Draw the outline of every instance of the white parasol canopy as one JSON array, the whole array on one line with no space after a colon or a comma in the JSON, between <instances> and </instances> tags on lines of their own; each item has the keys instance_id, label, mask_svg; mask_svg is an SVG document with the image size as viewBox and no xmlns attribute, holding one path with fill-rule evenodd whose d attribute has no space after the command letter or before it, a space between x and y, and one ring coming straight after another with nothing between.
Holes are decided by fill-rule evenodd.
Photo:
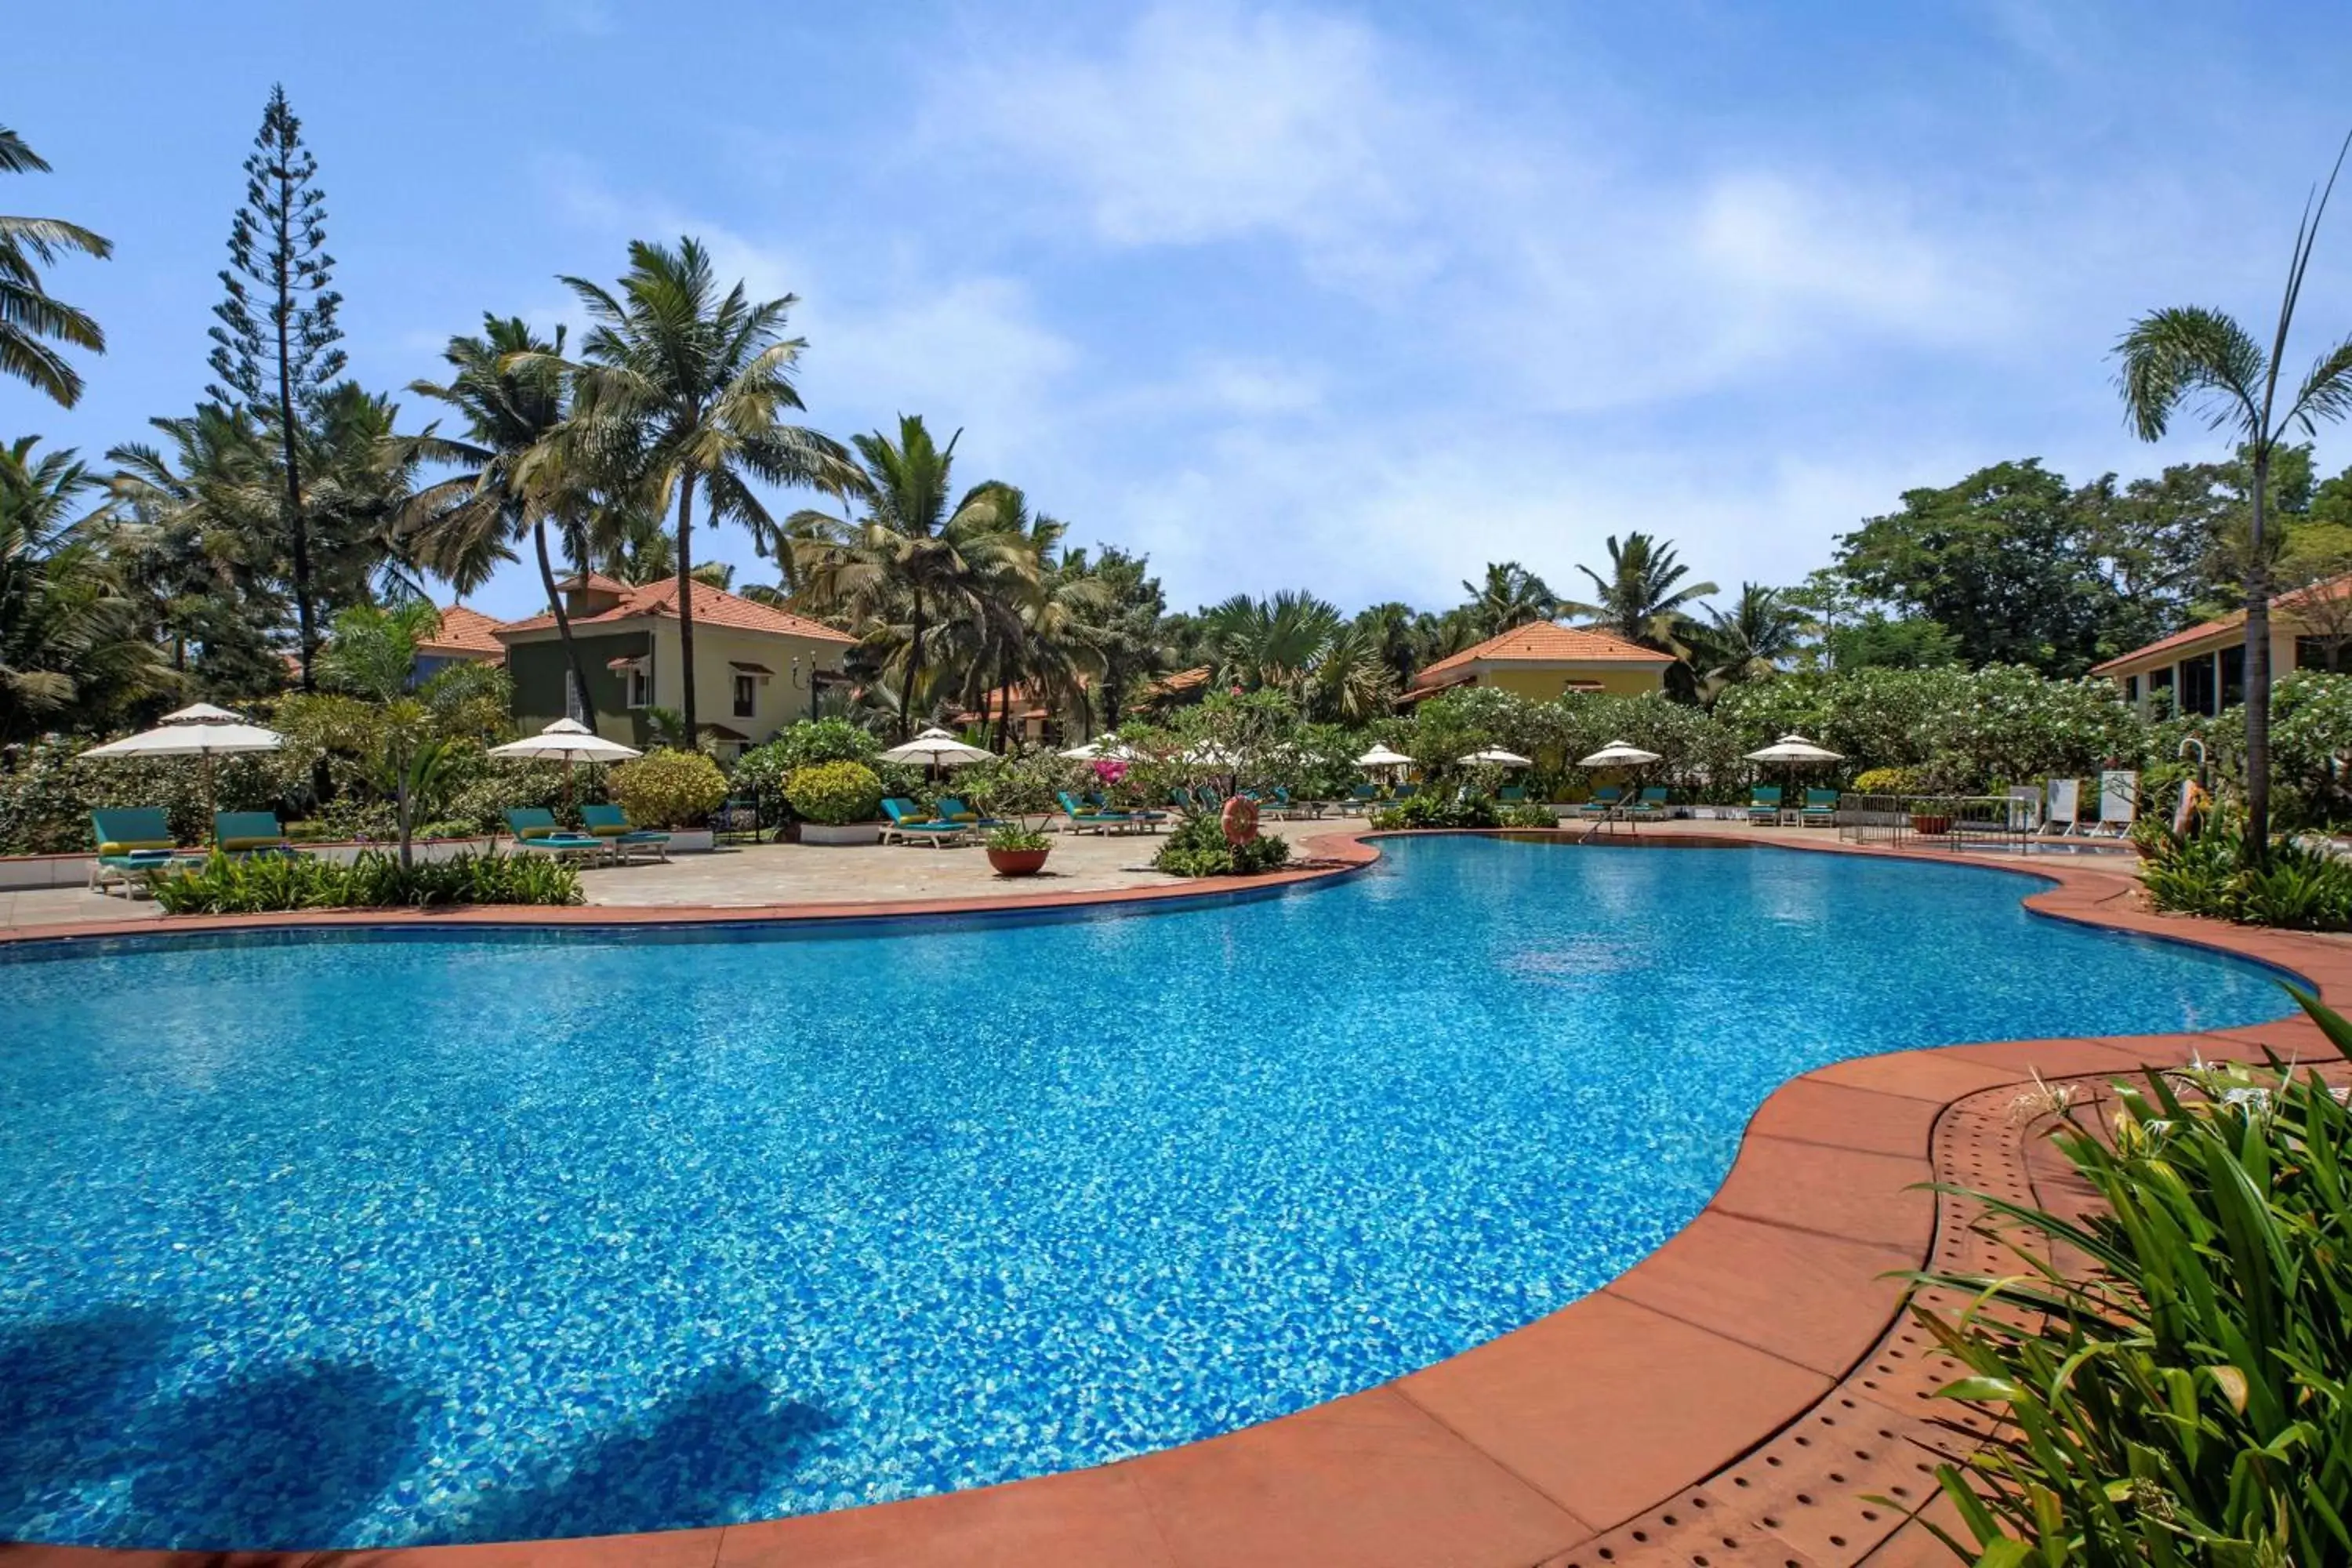
<instances>
[{"instance_id":1,"label":"white parasol canopy","mask_svg":"<svg viewBox=\"0 0 2352 1568\"><path fill-rule=\"evenodd\" d=\"M1355 759L1356 765L1366 768L1381 768L1411 765L1414 759L1396 752L1383 744L1376 744L1370 750Z\"/></svg>"},{"instance_id":2,"label":"white parasol canopy","mask_svg":"<svg viewBox=\"0 0 2352 1568\"><path fill-rule=\"evenodd\" d=\"M233 711L200 702L168 714L158 727L86 751L80 758L100 760L194 756L200 757L207 816L213 806L212 758L218 755L276 751L284 745L284 738L276 732L247 722Z\"/></svg>"},{"instance_id":3,"label":"white parasol canopy","mask_svg":"<svg viewBox=\"0 0 2352 1568\"><path fill-rule=\"evenodd\" d=\"M1457 759L1462 765L1491 765L1506 767L1520 767L1532 765L1532 760L1498 747L1488 747Z\"/></svg>"},{"instance_id":4,"label":"white parasol canopy","mask_svg":"<svg viewBox=\"0 0 2352 1568\"><path fill-rule=\"evenodd\" d=\"M1060 752L1061 757L1082 761L1091 761L1105 757L1132 761L1136 754L1120 742L1114 731L1106 733L1093 741Z\"/></svg>"},{"instance_id":5,"label":"white parasol canopy","mask_svg":"<svg viewBox=\"0 0 2352 1568\"><path fill-rule=\"evenodd\" d=\"M908 742L880 753L881 759L888 762L913 764L934 764L949 767L992 760L993 752L962 742L944 729L933 726Z\"/></svg>"},{"instance_id":6,"label":"white parasol canopy","mask_svg":"<svg viewBox=\"0 0 2352 1568\"><path fill-rule=\"evenodd\" d=\"M1820 746L1799 734L1783 735L1773 744L1746 754L1746 760L1764 763L1806 763L1843 761L1843 755Z\"/></svg>"},{"instance_id":7,"label":"white parasol canopy","mask_svg":"<svg viewBox=\"0 0 2352 1568\"><path fill-rule=\"evenodd\" d=\"M1600 750L1580 760L1579 766L1590 767L1639 766L1656 763L1662 760L1660 754L1643 750L1618 739Z\"/></svg>"},{"instance_id":8,"label":"white parasol canopy","mask_svg":"<svg viewBox=\"0 0 2352 1568\"><path fill-rule=\"evenodd\" d=\"M491 756L551 761L607 763L634 759L643 755L639 751L595 734L578 721L566 718L554 721L539 733L488 750Z\"/></svg>"}]
</instances>

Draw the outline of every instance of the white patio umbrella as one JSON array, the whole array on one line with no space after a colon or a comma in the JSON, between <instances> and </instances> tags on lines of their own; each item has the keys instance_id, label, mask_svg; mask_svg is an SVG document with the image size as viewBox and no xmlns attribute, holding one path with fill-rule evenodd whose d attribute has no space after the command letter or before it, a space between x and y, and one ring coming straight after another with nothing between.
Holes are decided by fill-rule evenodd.
<instances>
[{"instance_id":1,"label":"white patio umbrella","mask_svg":"<svg viewBox=\"0 0 2352 1568\"><path fill-rule=\"evenodd\" d=\"M995 753L964 743L944 729L933 726L907 742L880 753L881 760L908 764L929 764L950 767L991 760Z\"/></svg>"},{"instance_id":2,"label":"white patio umbrella","mask_svg":"<svg viewBox=\"0 0 2352 1568\"><path fill-rule=\"evenodd\" d=\"M247 722L232 711L201 702L168 714L157 727L81 752L81 759L110 760L122 758L194 756L201 758L206 816L213 815L212 758L220 755L274 751L282 748L285 739L276 732Z\"/></svg>"},{"instance_id":3,"label":"white patio umbrella","mask_svg":"<svg viewBox=\"0 0 2352 1568\"><path fill-rule=\"evenodd\" d=\"M1654 763L1662 760L1660 754L1646 751L1619 740L1580 760L1579 765L1588 767L1640 766Z\"/></svg>"},{"instance_id":4,"label":"white patio umbrella","mask_svg":"<svg viewBox=\"0 0 2352 1568\"><path fill-rule=\"evenodd\" d=\"M1814 743L1800 734L1791 733L1781 736L1775 743L1745 754L1747 760L1766 763L1778 763L1787 764L1790 770L1790 789L1795 789L1794 771L1797 767L1844 760L1842 755Z\"/></svg>"},{"instance_id":5,"label":"white patio umbrella","mask_svg":"<svg viewBox=\"0 0 2352 1568\"><path fill-rule=\"evenodd\" d=\"M1383 744L1376 744L1370 750L1354 760L1357 766L1364 768L1381 768L1412 765L1413 759L1396 752Z\"/></svg>"},{"instance_id":6,"label":"white patio umbrella","mask_svg":"<svg viewBox=\"0 0 2352 1568\"><path fill-rule=\"evenodd\" d=\"M572 794L572 764L581 761L605 763L635 759L642 755L639 751L595 734L577 721L567 718L556 721L536 734L488 750L488 755L531 760L560 760L565 763L565 795L568 803Z\"/></svg>"},{"instance_id":7,"label":"white patio umbrella","mask_svg":"<svg viewBox=\"0 0 2352 1568\"><path fill-rule=\"evenodd\" d=\"M1489 765L1504 767L1520 767L1532 765L1532 760L1498 747L1488 747L1457 759L1462 765Z\"/></svg>"},{"instance_id":8,"label":"white patio umbrella","mask_svg":"<svg viewBox=\"0 0 2352 1568\"><path fill-rule=\"evenodd\" d=\"M1095 740L1060 752L1061 757L1076 760L1091 761L1103 757L1134 761L1135 753L1119 742L1116 732L1107 732Z\"/></svg>"}]
</instances>

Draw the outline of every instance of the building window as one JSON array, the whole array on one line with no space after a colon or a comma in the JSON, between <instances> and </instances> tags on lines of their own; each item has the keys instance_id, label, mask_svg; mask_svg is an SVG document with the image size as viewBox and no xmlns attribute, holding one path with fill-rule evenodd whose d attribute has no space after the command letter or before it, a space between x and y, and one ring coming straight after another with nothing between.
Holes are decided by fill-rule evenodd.
<instances>
[{"instance_id":1,"label":"building window","mask_svg":"<svg viewBox=\"0 0 2352 1568\"><path fill-rule=\"evenodd\" d=\"M2295 646L2295 668L2336 672L2342 662L2352 638L2340 635L2298 636Z\"/></svg>"},{"instance_id":2,"label":"building window","mask_svg":"<svg viewBox=\"0 0 2352 1568\"><path fill-rule=\"evenodd\" d=\"M2179 713L2211 716L2215 711L2215 668L2213 660L2208 656L2181 660L2178 667Z\"/></svg>"},{"instance_id":3,"label":"building window","mask_svg":"<svg viewBox=\"0 0 2352 1568\"><path fill-rule=\"evenodd\" d=\"M749 674L736 673L732 679L733 701L733 717L751 718L756 714L756 678Z\"/></svg>"},{"instance_id":4,"label":"building window","mask_svg":"<svg viewBox=\"0 0 2352 1568\"><path fill-rule=\"evenodd\" d=\"M652 704L651 682L649 667L642 662L629 667L626 672L626 706L632 709L644 709Z\"/></svg>"},{"instance_id":5,"label":"building window","mask_svg":"<svg viewBox=\"0 0 2352 1568\"><path fill-rule=\"evenodd\" d=\"M2245 679L2245 648L2242 645L2221 650L2219 655L2220 673L2220 707L2224 708L2243 703Z\"/></svg>"}]
</instances>

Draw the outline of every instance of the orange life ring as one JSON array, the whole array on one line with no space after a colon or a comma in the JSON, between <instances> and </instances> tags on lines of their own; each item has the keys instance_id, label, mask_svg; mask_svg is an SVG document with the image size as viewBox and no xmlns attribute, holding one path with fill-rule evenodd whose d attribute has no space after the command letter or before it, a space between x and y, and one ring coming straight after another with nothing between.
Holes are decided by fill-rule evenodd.
<instances>
[{"instance_id":1,"label":"orange life ring","mask_svg":"<svg viewBox=\"0 0 2352 1568\"><path fill-rule=\"evenodd\" d=\"M1229 845L1240 845L1256 837L1258 831L1258 811L1255 803L1236 794L1223 804L1221 815L1223 834Z\"/></svg>"}]
</instances>

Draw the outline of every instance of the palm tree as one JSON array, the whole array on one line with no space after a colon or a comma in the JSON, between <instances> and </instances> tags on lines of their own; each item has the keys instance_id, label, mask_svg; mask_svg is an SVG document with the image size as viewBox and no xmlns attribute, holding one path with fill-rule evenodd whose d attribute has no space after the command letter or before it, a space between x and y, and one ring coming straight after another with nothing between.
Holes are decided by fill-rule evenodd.
<instances>
[{"instance_id":1,"label":"palm tree","mask_svg":"<svg viewBox=\"0 0 2352 1568\"><path fill-rule=\"evenodd\" d=\"M176 681L157 647L142 635L135 605L124 595L108 549L106 513L72 514L80 497L101 489L100 481L68 450L33 457L37 437L26 437L0 451L0 742L19 741L62 719L111 717L96 711L102 704L123 704L167 689Z\"/></svg>"},{"instance_id":2,"label":"palm tree","mask_svg":"<svg viewBox=\"0 0 2352 1568\"><path fill-rule=\"evenodd\" d=\"M837 479L839 490L862 501L865 511L853 521L809 510L795 514L772 537L793 556L793 574L806 605L856 632L887 675L895 668L898 683L898 728L909 736L919 712L915 698L926 666L958 624L985 616L990 589L1037 569L1026 540L1004 529L1002 512L1004 486L983 481L950 504L953 453L960 431L940 448L919 416L901 416L897 441L878 431L852 438L860 462Z\"/></svg>"},{"instance_id":3,"label":"palm tree","mask_svg":"<svg viewBox=\"0 0 2352 1568\"><path fill-rule=\"evenodd\" d=\"M1779 589L1746 581L1729 612L1708 606L1705 626L1694 628L1693 649L1707 682L1715 686L1742 682L1771 675L1797 652L1808 619Z\"/></svg>"},{"instance_id":4,"label":"palm tree","mask_svg":"<svg viewBox=\"0 0 2352 1568\"><path fill-rule=\"evenodd\" d=\"M1593 625L1647 648L1681 655L1685 651L1679 637L1690 620L1685 606L1718 590L1712 582L1683 584L1690 569L1679 563L1672 543L1662 543L1644 532L1630 532L1622 544L1613 535L1605 541L1611 566L1605 575L1588 566L1578 566L1594 584L1597 597L1591 604L1564 603L1560 611L1588 618Z\"/></svg>"},{"instance_id":5,"label":"palm tree","mask_svg":"<svg viewBox=\"0 0 2352 1568\"><path fill-rule=\"evenodd\" d=\"M1487 564L1482 584L1465 581L1461 584L1469 603L1463 607L1468 618L1476 626L1480 641L1533 622L1551 619L1559 611L1559 600L1543 580L1516 562Z\"/></svg>"},{"instance_id":6,"label":"palm tree","mask_svg":"<svg viewBox=\"0 0 2352 1568\"><path fill-rule=\"evenodd\" d=\"M38 268L72 251L104 259L111 255L112 242L88 229L59 219L0 216L0 372L26 382L67 408L77 403L83 385L81 377L45 339L102 353L106 346L103 331L87 313L53 298L45 290ZM50 167L14 131L0 125L0 174L47 173Z\"/></svg>"},{"instance_id":7,"label":"palm tree","mask_svg":"<svg viewBox=\"0 0 2352 1568\"><path fill-rule=\"evenodd\" d=\"M1358 723L1381 711L1394 688L1375 627L1349 623L1330 604L1304 592L1281 591L1266 601L1240 594L1205 611L1202 618L1201 638L1219 684L1251 689L1268 688L1286 692L1305 709L1337 713Z\"/></svg>"},{"instance_id":8,"label":"palm tree","mask_svg":"<svg viewBox=\"0 0 2352 1568\"><path fill-rule=\"evenodd\" d=\"M551 340L539 338L520 318L484 314L482 334L450 337L442 355L453 373L446 383L413 381L410 391L451 407L464 422L465 440L440 436L435 424L409 443L425 459L460 465L465 470L417 491L404 510L401 532L422 566L450 583L460 598L479 588L499 563L514 559L513 542L528 533L575 689L591 729L597 723L591 688L555 574L548 540L548 522L574 523L586 503L578 455L566 438L568 411L562 362L566 332L559 325Z\"/></svg>"},{"instance_id":9,"label":"palm tree","mask_svg":"<svg viewBox=\"0 0 2352 1568\"><path fill-rule=\"evenodd\" d=\"M2337 344L2315 362L2282 411L2279 384L2292 323L2325 208L2352 142L2349 135L2326 184L2307 204L2293 247L2286 282L2268 349L2224 311L2196 306L2155 310L2136 320L2118 343L2119 386L2132 427L2145 441L2161 438L2175 410L2186 403L2200 405L2212 428L2231 430L2252 470L2249 545L2245 584L2244 702L2246 725L2247 849L2256 861L2267 857L2270 810L2271 655L2267 496L2272 460L2294 434L2313 435L2320 419L2335 421L2352 412L2352 339Z\"/></svg>"},{"instance_id":10,"label":"palm tree","mask_svg":"<svg viewBox=\"0 0 2352 1568\"><path fill-rule=\"evenodd\" d=\"M783 423L783 414L804 406L791 379L804 342L782 335L794 296L753 303L740 281L721 296L705 247L689 237L675 249L640 241L630 244L630 267L614 293L583 278L564 277L593 322L583 343L583 363L570 366L576 376L571 437L589 462L641 474L657 488L660 511L676 493L675 533L684 723L696 733L692 531L698 496L707 500L710 518L744 524L764 547L781 532L748 479L787 485L839 485L848 458L836 444L814 431Z\"/></svg>"}]
</instances>

